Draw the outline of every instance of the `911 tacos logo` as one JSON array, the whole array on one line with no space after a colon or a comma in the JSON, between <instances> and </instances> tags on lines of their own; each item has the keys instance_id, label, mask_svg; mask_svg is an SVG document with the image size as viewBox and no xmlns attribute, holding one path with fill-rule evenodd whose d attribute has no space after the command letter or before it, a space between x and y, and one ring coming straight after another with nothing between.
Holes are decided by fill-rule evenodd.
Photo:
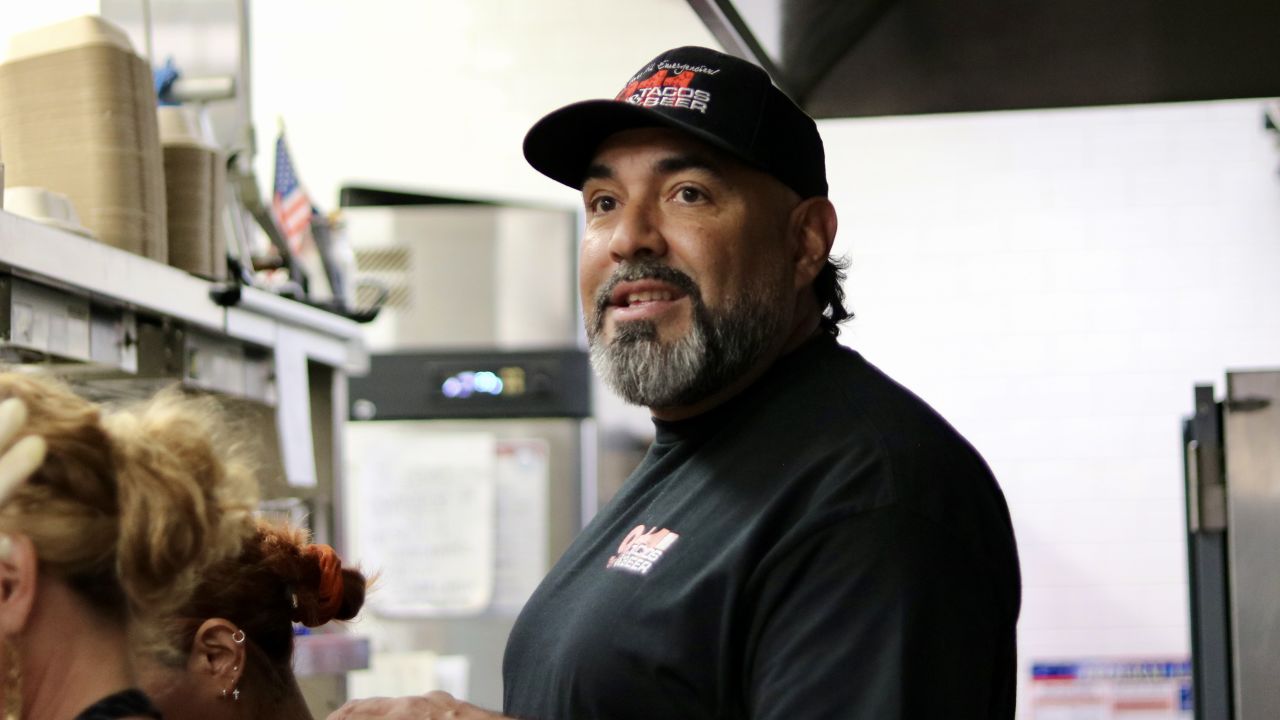
<instances>
[{"instance_id":1,"label":"911 tacos logo","mask_svg":"<svg viewBox=\"0 0 1280 720\"><path fill-rule=\"evenodd\" d=\"M711 99L711 92L689 87L699 72L687 69L678 70L673 73L670 68L662 68L645 77L632 80L614 99L645 107L675 107L706 113Z\"/></svg>"},{"instance_id":2,"label":"911 tacos logo","mask_svg":"<svg viewBox=\"0 0 1280 720\"><path fill-rule=\"evenodd\" d=\"M606 568L645 576L679 538L678 534L667 529L655 527L649 528L642 524L637 526L629 532L619 545L617 553L609 558L606 564Z\"/></svg>"}]
</instances>

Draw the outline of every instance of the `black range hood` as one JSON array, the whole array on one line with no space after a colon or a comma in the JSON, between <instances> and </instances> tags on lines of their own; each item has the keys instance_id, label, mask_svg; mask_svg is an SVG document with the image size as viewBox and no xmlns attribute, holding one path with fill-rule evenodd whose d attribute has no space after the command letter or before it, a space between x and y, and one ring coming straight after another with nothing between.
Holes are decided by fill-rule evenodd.
<instances>
[{"instance_id":1,"label":"black range hood","mask_svg":"<svg viewBox=\"0 0 1280 720\"><path fill-rule=\"evenodd\" d=\"M1280 0L687 0L727 51L764 65L780 87L815 117L824 118L1084 106L1280 96Z\"/></svg>"}]
</instances>

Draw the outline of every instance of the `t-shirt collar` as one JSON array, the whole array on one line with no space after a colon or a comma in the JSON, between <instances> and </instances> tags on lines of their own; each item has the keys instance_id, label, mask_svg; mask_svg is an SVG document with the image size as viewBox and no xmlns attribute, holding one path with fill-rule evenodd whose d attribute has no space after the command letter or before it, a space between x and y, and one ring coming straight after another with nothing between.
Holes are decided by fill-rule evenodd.
<instances>
[{"instance_id":1,"label":"t-shirt collar","mask_svg":"<svg viewBox=\"0 0 1280 720\"><path fill-rule=\"evenodd\" d=\"M720 427L730 418L747 410L761 399L776 391L786 377L807 365L814 356L836 343L836 339L827 333L819 332L788 353L778 358L771 367L754 382L726 401L698 415L680 420L668 421L653 417L656 445L666 445L700 438Z\"/></svg>"}]
</instances>

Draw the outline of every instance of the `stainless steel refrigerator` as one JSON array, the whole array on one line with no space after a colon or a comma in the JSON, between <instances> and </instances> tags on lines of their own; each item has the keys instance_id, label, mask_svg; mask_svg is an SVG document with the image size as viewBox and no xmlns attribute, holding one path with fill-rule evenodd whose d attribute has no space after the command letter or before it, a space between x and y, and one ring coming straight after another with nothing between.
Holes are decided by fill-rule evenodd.
<instances>
[{"instance_id":1,"label":"stainless steel refrigerator","mask_svg":"<svg viewBox=\"0 0 1280 720\"><path fill-rule=\"evenodd\" d=\"M595 509L596 436L590 401L591 375L580 337L575 281L576 220L573 211L488 201L461 200L350 186L343 190L343 215L362 287L385 293L387 301L379 318L367 327L366 340L372 352L369 375L350 380L346 464L340 522L347 556L379 576L355 630L371 639L371 670L349 677L350 696L416 694L438 687L490 708L501 707L501 660L510 628L525 599Z\"/></svg>"},{"instance_id":2,"label":"stainless steel refrigerator","mask_svg":"<svg viewBox=\"0 0 1280 720\"><path fill-rule=\"evenodd\" d=\"M1227 372L1225 397L1216 400L1213 385L1196 386L1194 414L1184 422L1188 544L1195 714L1196 720L1273 720L1280 717L1280 371Z\"/></svg>"},{"instance_id":3,"label":"stainless steel refrigerator","mask_svg":"<svg viewBox=\"0 0 1280 720\"><path fill-rule=\"evenodd\" d=\"M351 693L377 695L446 689L488 708L502 707L501 659L512 624L528 596L581 527L585 513L594 508L590 456L596 440L590 414L590 370L583 350L404 353L373 355L370 374L350 383L351 419L347 429L348 453L347 535L350 551L380 578L369 595L359 631L371 639L374 655L371 670L352 679Z\"/></svg>"}]
</instances>

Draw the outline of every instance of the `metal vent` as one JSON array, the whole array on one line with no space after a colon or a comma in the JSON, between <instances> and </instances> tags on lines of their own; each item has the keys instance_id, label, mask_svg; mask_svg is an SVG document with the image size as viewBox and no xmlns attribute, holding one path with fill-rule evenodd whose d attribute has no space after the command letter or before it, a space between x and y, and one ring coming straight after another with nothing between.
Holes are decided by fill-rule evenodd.
<instances>
[{"instance_id":1,"label":"metal vent","mask_svg":"<svg viewBox=\"0 0 1280 720\"><path fill-rule=\"evenodd\" d=\"M406 283L396 283L387 285L387 297L382 307L404 310L410 306L412 295L412 289ZM381 292L378 287L362 286L357 288L356 298L357 306L362 308L372 306Z\"/></svg>"},{"instance_id":2,"label":"metal vent","mask_svg":"<svg viewBox=\"0 0 1280 720\"><path fill-rule=\"evenodd\" d=\"M358 249L354 252L358 271L374 273L381 272L408 272L410 267L410 256L408 248L398 247L394 248L380 248Z\"/></svg>"},{"instance_id":3,"label":"metal vent","mask_svg":"<svg viewBox=\"0 0 1280 720\"><path fill-rule=\"evenodd\" d=\"M412 302L412 286L410 275L412 248L404 247L356 248L355 256L358 273L369 282L357 286L356 299L357 307L369 307L376 303L384 288L387 294L382 307L400 310L408 310Z\"/></svg>"},{"instance_id":4,"label":"metal vent","mask_svg":"<svg viewBox=\"0 0 1280 720\"><path fill-rule=\"evenodd\" d=\"M1280 73L1276 72L1276 28L1280 26L1280 2L1265 0L895 0L687 0L727 51L762 63L782 89L814 117L821 118L1001 110L1274 97L1280 94Z\"/></svg>"}]
</instances>

